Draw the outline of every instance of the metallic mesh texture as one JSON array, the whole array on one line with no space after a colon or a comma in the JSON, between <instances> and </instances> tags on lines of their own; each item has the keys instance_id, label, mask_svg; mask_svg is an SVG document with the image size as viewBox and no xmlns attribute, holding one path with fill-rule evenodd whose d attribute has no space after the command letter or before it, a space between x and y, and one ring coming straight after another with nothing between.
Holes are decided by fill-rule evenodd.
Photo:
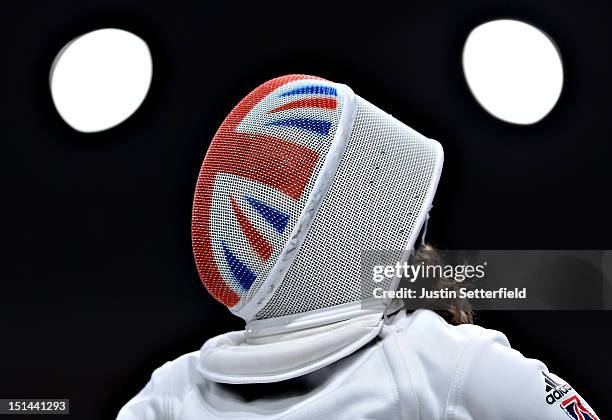
<instances>
[{"instance_id":1,"label":"metallic mesh texture","mask_svg":"<svg viewBox=\"0 0 612 420\"><path fill-rule=\"evenodd\" d=\"M197 183L193 206L192 239L197 268L203 282L213 296L228 307L234 307L252 293L266 277L282 249L305 204L337 129L344 99L334 83L310 76L292 75L271 80L258 87L237 105L223 122L212 141L204 160Z\"/></svg>"},{"instance_id":2,"label":"metallic mesh texture","mask_svg":"<svg viewBox=\"0 0 612 420\"><path fill-rule=\"evenodd\" d=\"M257 313L256 319L264 319L305 312L370 298L372 294L363 286L360 268L364 256L368 250L387 250L386 260L392 252L392 258L399 259L415 226L416 220L425 200L427 191L434 177L438 156L432 142L368 102L358 97L356 120L348 144L333 182L293 263L280 286L266 306ZM378 285L386 289L390 285L383 282ZM373 260L365 264L375 264Z\"/></svg>"}]
</instances>

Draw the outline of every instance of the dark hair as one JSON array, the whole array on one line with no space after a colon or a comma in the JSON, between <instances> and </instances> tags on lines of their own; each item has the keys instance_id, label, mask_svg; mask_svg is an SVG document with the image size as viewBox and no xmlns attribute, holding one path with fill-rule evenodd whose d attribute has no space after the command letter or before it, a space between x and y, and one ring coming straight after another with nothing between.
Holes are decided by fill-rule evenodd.
<instances>
[{"instance_id":1,"label":"dark hair","mask_svg":"<svg viewBox=\"0 0 612 420\"><path fill-rule=\"evenodd\" d=\"M444 308L440 308L440 300L430 302L432 307L424 306L428 309L431 309L442 317L449 323L453 325L468 324L473 324L474 314L472 307L468 300L464 298L456 297L458 298L443 301ZM424 243L416 250L414 257L414 263L417 264L423 263L427 265L443 265L443 261L439 252L430 244ZM437 290L445 289L458 291L459 287L466 287L466 282L460 284L452 279L441 276L433 279L432 289Z\"/></svg>"}]
</instances>

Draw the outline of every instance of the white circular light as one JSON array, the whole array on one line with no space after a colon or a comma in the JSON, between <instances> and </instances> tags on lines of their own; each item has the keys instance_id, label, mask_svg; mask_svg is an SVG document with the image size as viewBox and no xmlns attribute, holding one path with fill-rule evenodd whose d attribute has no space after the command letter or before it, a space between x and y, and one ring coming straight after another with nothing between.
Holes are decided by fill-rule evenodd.
<instances>
[{"instance_id":1,"label":"white circular light","mask_svg":"<svg viewBox=\"0 0 612 420\"><path fill-rule=\"evenodd\" d=\"M53 101L59 113L66 123L78 131L89 133L105 130L120 124L134 113L142 103L149 89L152 76L152 60L148 46L141 38L127 31L116 29L100 29L78 37L67 44L56 56L50 72L50 88Z\"/></svg>"},{"instance_id":2,"label":"white circular light","mask_svg":"<svg viewBox=\"0 0 612 420\"><path fill-rule=\"evenodd\" d=\"M496 20L478 26L468 35L463 52L463 67L468 86L473 94L484 109L499 119L516 124L531 124L540 120L548 114L556 103L560 95L563 83L563 70L560 56L553 42L540 30L523 22L512 20Z\"/></svg>"}]
</instances>

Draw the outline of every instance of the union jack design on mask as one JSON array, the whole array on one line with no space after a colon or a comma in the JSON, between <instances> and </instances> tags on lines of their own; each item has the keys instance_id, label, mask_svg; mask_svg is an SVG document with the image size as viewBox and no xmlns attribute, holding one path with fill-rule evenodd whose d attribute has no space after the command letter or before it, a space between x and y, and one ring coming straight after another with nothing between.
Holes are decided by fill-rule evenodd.
<instances>
[{"instance_id":1,"label":"union jack design on mask","mask_svg":"<svg viewBox=\"0 0 612 420\"><path fill-rule=\"evenodd\" d=\"M233 308L246 296L254 283L266 276L290 234L294 224L303 208L305 200L332 140L339 118L342 98L333 83L312 76L292 75L271 80L254 90L235 107L219 128L210 145L200 172L195 193L192 222L192 240L198 272L209 292L224 305Z\"/></svg>"}]
</instances>

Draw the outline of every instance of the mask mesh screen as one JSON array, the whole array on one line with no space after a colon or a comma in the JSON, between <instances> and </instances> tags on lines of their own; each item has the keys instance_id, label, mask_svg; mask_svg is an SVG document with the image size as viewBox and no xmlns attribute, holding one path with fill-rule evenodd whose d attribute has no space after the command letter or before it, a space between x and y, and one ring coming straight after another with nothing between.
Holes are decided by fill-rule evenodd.
<instances>
[{"instance_id":1,"label":"mask mesh screen","mask_svg":"<svg viewBox=\"0 0 612 420\"><path fill-rule=\"evenodd\" d=\"M375 264L376 253L366 251L385 250L385 261L390 257L399 259L415 226L416 220L425 200L427 191L434 175L438 157L434 145L418 133L358 96L356 120L348 144L333 182L293 263L280 286L266 306L257 313L256 319L266 319L314 310L362 300L372 296L368 288L362 287L361 266ZM389 284L384 282L377 285L389 289ZM368 254L369 261L362 259Z\"/></svg>"}]
</instances>

